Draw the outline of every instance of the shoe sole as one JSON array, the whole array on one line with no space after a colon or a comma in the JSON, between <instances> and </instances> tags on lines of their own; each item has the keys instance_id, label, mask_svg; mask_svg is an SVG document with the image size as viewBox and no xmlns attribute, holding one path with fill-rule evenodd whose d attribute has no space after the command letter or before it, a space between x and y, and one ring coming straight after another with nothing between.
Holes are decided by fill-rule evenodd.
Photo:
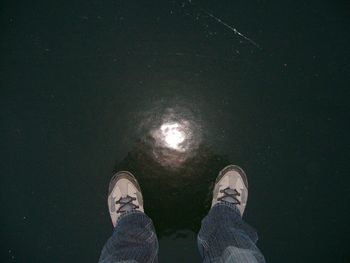
<instances>
[{"instance_id":1,"label":"shoe sole","mask_svg":"<svg viewBox=\"0 0 350 263\"><path fill-rule=\"evenodd\" d=\"M134 183L138 191L141 192L141 189L137 180L133 174L127 171L118 171L111 179L109 185L108 196L111 194L115 186L118 181L119 180L124 178L129 180L133 183Z\"/></svg>"},{"instance_id":2,"label":"shoe sole","mask_svg":"<svg viewBox=\"0 0 350 263\"><path fill-rule=\"evenodd\" d=\"M216 185L226 173L233 170L234 171L238 172L240 174L243 181L247 189L248 189L248 182L247 177L243 169L240 167L236 165L228 165L219 172L219 174L216 179L215 184Z\"/></svg>"}]
</instances>

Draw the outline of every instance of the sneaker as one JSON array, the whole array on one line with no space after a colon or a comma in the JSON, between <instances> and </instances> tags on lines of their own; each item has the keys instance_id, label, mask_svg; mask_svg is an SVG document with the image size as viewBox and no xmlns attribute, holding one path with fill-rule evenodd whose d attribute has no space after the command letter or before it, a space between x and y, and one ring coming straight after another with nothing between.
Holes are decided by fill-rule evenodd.
<instances>
[{"instance_id":1,"label":"sneaker","mask_svg":"<svg viewBox=\"0 0 350 263\"><path fill-rule=\"evenodd\" d=\"M230 165L221 170L216 180L215 185L213 192L212 207L216 204L221 202L225 202L233 204L238 208L242 217L247 203L248 193L248 184L247 177L243 169L238 166L234 165Z\"/></svg>"},{"instance_id":2,"label":"sneaker","mask_svg":"<svg viewBox=\"0 0 350 263\"><path fill-rule=\"evenodd\" d=\"M134 176L130 172L126 171L120 171L113 176L110 182L109 186L108 199L108 203L109 211L113 225L115 228L118 219L121 214L131 211L136 210L144 212L143 203L143 199L139 184Z\"/></svg>"}]
</instances>

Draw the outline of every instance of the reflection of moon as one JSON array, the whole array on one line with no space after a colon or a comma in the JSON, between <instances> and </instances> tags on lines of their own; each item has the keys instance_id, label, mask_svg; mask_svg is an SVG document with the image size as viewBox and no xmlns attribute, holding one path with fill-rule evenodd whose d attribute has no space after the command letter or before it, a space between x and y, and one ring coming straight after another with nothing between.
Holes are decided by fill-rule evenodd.
<instances>
[{"instance_id":1,"label":"reflection of moon","mask_svg":"<svg viewBox=\"0 0 350 263\"><path fill-rule=\"evenodd\" d=\"M181 149L180 144L185 141L186 136L185 138L186 135L183 129L184 128L179 125L179 123L164 123L160 128L161 131L164 138L164 140L167 146L171 148L176 150L180 150Z\"/></svg>"},{"instance_id":2,"label":"reflection of moon","mask_svg":"<svg viewBox=\"0 0 350 263\"><path fill-rule=\"evenodd\" d=\"M150 123L154 122L158 123L152 126L149 134L151 139L150 144L154 158L161 164L168 167L179 167L187 160L194 155L201 141L201 130L199 124L195 121L194 117L189 114L184 115L182 111L176 112L174 109L168 108L165 113L161 115L159 119L152 121L152 119L148 120Z\"/></svg>"}]
</instances>

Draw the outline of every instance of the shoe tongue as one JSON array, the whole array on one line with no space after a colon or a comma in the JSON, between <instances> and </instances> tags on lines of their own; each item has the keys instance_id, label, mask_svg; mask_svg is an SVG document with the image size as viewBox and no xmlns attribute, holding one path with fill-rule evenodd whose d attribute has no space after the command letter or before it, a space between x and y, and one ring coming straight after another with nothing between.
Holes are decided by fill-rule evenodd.
<instances>
[{"instance_id":1,"label":"shoe tongue","mask_svg":"<svg viewBox=\"0 0 350 263\"><path fill-rule=\"evenodd\" d=\"M233 189L229 188L227 189L225 189L225 193L227 194L231 194L231 195L236 193L237 192Z\"/></svg>"},{"instance_id":2,"label":"shoe tongue","mask_svg":"<svg viewBox=\"0 0 350 263\"><path fill-rule=\"evenodd\" d=\"M134 209L134 205L132 204L126 204L118 211L123 212L125 212L130 211Z\"/></svg>"},{"instance_id":3,"label":"shoe tongue","mask_svg":"<svg viewBox=\"0 0 350 263\"><path fill-rule=\"evenodd\" d=\"M122 198L121 197L120 203L123 204L129 203L132 199L131 197L127 196Z\"/></svg>"},{"instance_id":4,"label":"shoe tongue","mask_svg":"<svg viewBox=\"0 0 350 263\"><path fill-rule=\"evenodd\" d=\"M225 196L225 197L221 199L223 201L232 203L236 203L237 201L233 198L230 196Z\"/></svg>"},{"instance_id":5,"label":"shoe tongue","mask_svg":"<svg viewBox=\"0 0 350 263\"><path fill-rule=\"evenodd\" d=\"M122 198L121 198L120 202L121 208L120 206L119 212L124 213L122 212L127 212L132 210L135 209L135 205L132 203L133 199L129 196L127 196Z\"/></svg>"},{"instance_id":6,"label":"shoe tongue","mask_svg":"<svg viewBox=\"0 0 350 263\"><path fill-rule=\"evenodd\" d=\"M221 201L232 203L236 204L237 203L237 199L234 198L235 194L237 194L237 191L234 189L228 188L223 191L223 198L222 196Z\"/></svg>"}]
</instances>

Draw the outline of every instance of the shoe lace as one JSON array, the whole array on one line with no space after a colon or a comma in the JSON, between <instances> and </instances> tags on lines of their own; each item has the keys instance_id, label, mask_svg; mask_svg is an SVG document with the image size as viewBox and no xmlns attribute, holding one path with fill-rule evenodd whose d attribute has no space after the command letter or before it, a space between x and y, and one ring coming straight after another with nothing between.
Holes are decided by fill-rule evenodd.
<instances>
[{"instance_id":1,"label":"shoe lace","mask_svg":"<svg viewBox=\"0 0 350 263\"><path fill-rule=\"evenodd\" d=\"M121 213L132 210L139 208L140 207L132 203L137 199L134 197L132 197L128 195L126 197L122 197L117 201L115 203L120 205L119 210L118 208L117 213Z\"/></svg>"},{"instance_id":2,"label":"shoe lace","mask_svg":"<svg viewBox=\"0 0 350 263\"><path fill-rule=\"evenodd\" d=\"M223 193L223 196L220 197L216 200L221 201L228 202L232 203L236 205L240 205L241 204L239 200L236 198L241 195L240 194L236 189L232 189L228 187L220 191L220 193Z\"/></svg>"}]
</instances>

